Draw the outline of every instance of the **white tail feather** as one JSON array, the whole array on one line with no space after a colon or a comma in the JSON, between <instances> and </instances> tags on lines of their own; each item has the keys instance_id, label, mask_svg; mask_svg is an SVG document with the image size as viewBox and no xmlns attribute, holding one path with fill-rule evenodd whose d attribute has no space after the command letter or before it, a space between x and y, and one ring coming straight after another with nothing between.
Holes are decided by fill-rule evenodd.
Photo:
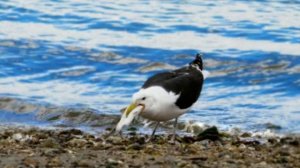
<instances>
[{"instance_id":1,"label":"white tail feather","mask_svg":"<svg viewBox=\"0 0 300 168\"><path fill-rule=\"evenodd\" d=\"M206 70L203 70L202 73L205 80L208 76L209 76L210 72Z\"/></svg>"}]
</instances>

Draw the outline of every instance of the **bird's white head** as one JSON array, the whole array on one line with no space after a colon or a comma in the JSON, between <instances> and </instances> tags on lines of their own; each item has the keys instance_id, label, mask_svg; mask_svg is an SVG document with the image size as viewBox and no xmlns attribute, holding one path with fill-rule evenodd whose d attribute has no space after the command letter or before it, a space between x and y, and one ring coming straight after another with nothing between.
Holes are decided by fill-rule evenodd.
<instances>
[{"instance_id":1,"label":"bird's white head","mask_svg":"<svg viewBox=\"0 0 300 168\"><path fill-rule=\"evenodd\" d=\"M120 121L119 122L116 127L116 131L119 132L125 125L129 125L133 120L133 119L141 113L146 110L149 110L153 104L155 99L149 91L142 89L141 90L133 95L132 103L127 107L122 116Z\"/></svg>"},{"instance_id":2,"label":"bird's white head","mask_svg":"<svg viewBox=\"0 0 300 168\"><path fill-rule=\"evenodd\" d=\"M140 106L142 107L142 109L140 113L147 110L151 109L151 108L155 101L155 97L153 93L152 93L147 90L141 89L141 90L133 95L132 99L132 103L126 108L125 113L127 117L135 108L136 108Z\"/></svg>"}]
</instances>

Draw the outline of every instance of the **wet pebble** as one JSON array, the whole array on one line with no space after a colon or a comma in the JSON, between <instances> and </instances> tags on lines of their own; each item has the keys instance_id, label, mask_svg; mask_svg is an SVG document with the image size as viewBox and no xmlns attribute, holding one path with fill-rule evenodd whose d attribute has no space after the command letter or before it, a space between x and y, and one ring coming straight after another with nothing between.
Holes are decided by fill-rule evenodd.
<instances>
[{"instance_id":1,"label":"wet pebble","mask_svg":"<svg viewBox=\"0 0 300 168\"><path fill-rule=\"evenodd\" d=\"M180 137L179 141L185 143L191 143L195 142L195 138L191 136L185 136L181 138Z\"/></svg>"},{"instance_id":2,"label":"wet pebble","mask_svg":"<svg viewBox=\"0 0 300 168\"><path fill-rule=\"evenodd\" d=\"M84 160L78 160L74 162L73 163L74 167L94 167L94 166L91 162L91 161L83 159Z\"/></svg>"},{"instance_id":3,"label":"wet pebble","mask_svg":"<svg viewBox=\"0 0 300 168\"><path fill-rule=\"evenodd\" d=\"M290 154L289 148L283 148L279 150L278 154L281 156L289 156Z\"/></svg>"},{"instance_id":4,"label":"wet pebble","mask_svg":"<svg viewBox=\"0 0 300 168\"><path fill-rule=\"evenodd\" d=\"M143 149L144 146L138 143L134 143L130 145L129 144L128 149L135 150L139 150Z\"/></svg>"},{"instance_id":5,"label":"wet pebble","mask_svg":"<svg viewBox=\"0 0 300 168\"><path fill-rule=\"evenodd\" d=\"M271 123L266 123L265 126L267 129L273 129L278 130L282 128L281 126Z\"/></svg>"},{"instance_id":6,"label":"wet pebble","mask_svg":"<svg viewBox=\"0 0 300 168\"><path fill-rule=\"evenodd\" d=\"M23 164L28 167L33 168L34 168L38 167L39 163L38 161L32 158L24 158L23 160Z\"/></svg>"},{"instance_id":7,"label":"wet pebble","mask_svg":"<svg viewBox=\"0 0 300 168\"><path fill-rule=\"evenodd\" d=\"M58 157L55 157L50 160L49 161L46 166L46 167L50 167L48 168L53 167L61 167L63 163L62 162Z\"/></svg>"},{"instance_id":8,"label":"wet pebble","mask_svg":"<svg viewBox=\"0 0 300 168\"><path fill-rule=\"evenodd\" d=\"M231 157L231 156L227 154L228 155L224 155L224 159L230 159Z\"/></svg>"},{"instance_id":9,"label":"wet pebble","mask_svg":"<svg viewBox=\"0 0 300 168\"><path fill-rule=\"evenodd\" d=\"M267 141L271 144L275 144L279 141L275 138L269 138Z\"/></svg>"},{"instance_id":10,"label":"wet pebble","mask_svg":"<svg viewBox=\"0 0 300 168\"><path fill-rule=\"evenodd\" d=\"M124 164L123 161L119 160L115 160L110 158L107 160L107 165L105 166L115 166L119 165L119 166Z\"/></svg>"},{"instance_id":11,"label":"wet pebble","mask_svg":"<svg viewBox=\"0 0 300 168\"><path fill-rule=\"evenodd\" d=\"M117 136L114 136L110 137L108 140L107 138L107 142L108 142L115 145L122 145L123 143L123 139L121 137Z\"/></svg>"},{"instance_id":12,"label":"wet pebble","mask_svg":"<svg viewBox=\"0 0 300 168\"><path fill-rule=\"evenodd\" d=\"M42 154L46 156L56 156L58 154L62 153L62 151L58 149L48 148L50 149L45 149Z\"/></svg>"},{"instance_id":13,"label":"wet pebble","mask_svg":"<svg viewBox=\"0 0 300 168\"><path fill-rule=\"evenodd\" d=\"M213 127L208 128L199 134L197 136L197 140L203 140L208 139L213 141L218 140L222 139L221 138L218 130L217 127L213 126Z\"/></svg>"},{"instance_id":14,"label":"wet pebble","mask_svg":"<svg viewBox=\"0 0 300 168\"><path fill-rule=\"evenodd\" d=\"M53 138L50 137L44 140L40 143L40 147L53 148L59 148L60 146L60 144Z\"/></svg>"},{"instance_id":15,"label":"wet pebble","mask_svg":"<svg viewBox=\"0 0 300 168\"><path fill-rule=\"evenodd\" d=\"M280 141L281 144L289 144L295 146L299 146L300 144L300 139L296 139L291 137L283 137L285 138L281 138Z\"/></svg>"},{"instance_id":16,"label":"wet pebble","mask_svg":"<svg viewBox=\"0 0 300 168\"><path fill-rule=\"evenodd\" d=\"M248 138L246 137L251 137L253 135L250 133L246 132L242 134L241 137Z\"/></svg>"},{"instance_id":17,"label":"wet pebble","mask_svg":"<svg viewBox=\"0 0 300 168\"><path fill-rule=\"evenodd\" d=\"M211 141L207 139L205 140L200 141L197 143L205 147L209 147L211 142Z\"/></svg>"},{"instance_id":18,"label":"wet pebble","mask_svg":"<svg viewBox=\"0 0 300 168\"><path fill-rule=\"evenodd\" d=\"M22 140L23 136L21 133L17 133L12 135L12 139L18 141Z\"/></svg>"},{"instance_id":19,"label":"wet pebble","mask_svg":"<svg viewBox=\"0 0 300 168\"><path fill-rule=\"evenodd\" d=\"M254 167L258 166L256 167L267 167L267 162L263 161L261 162L260 162L254 165L257 165Z\"/></svg>"},{"instance_id":20,"label":"wet pebble","mask_svg":"<svg viewBox=\"0 0 300 168\"><path fill-rule=\"evenodd\" d=\"M80 148L84 147L87 143L88 141L84 139L74 139L70 140L67 144L71 147L76 147Z\"/></svg>"},{"instance_id":21,"label":"wet pebble","mask_svg":"<svg viewBox=\"0 0 300 168\"><path fill-rule=\"evenodd\" d=\"M81 130L75 129L71 129L67 130L64 130L59 132L59 136L62 135L70 135L68 136L77 135L83 135L83 132Z\"/></svg>"},{"instance_id":22,"label":"wet pebble","mask_svg":"<svg viewBox=\"0 0 300 168\"><path fill-rule=\"evenodd\" d=\"M241 149L246 149L247 148L245 144L240 144L238 148Z\"/></svg>"},{"instance_id":23,"label":"wet pebble","mask_svg":"<svg viewBox=\"0 0 300 168\"><path fill-rule=\"evenodd\" d=\"M256 149L253 147L250 146L246 148L251 151L255 151Z\"/></svg>"}]
</instances>

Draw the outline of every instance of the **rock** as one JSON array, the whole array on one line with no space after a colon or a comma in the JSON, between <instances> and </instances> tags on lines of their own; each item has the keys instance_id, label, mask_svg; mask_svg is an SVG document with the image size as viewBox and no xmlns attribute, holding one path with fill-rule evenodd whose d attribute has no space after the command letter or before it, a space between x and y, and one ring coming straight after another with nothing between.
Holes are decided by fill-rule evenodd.
<instances>
[{"instance_id":1,"label":"rock","mask_svg":"<svg viewBox=\"0 0 300 168\"><path fill-rule=\"evenodd\" d=\"M106 150L111 148L115 146L114 145L106 143L102 143L103 150L104 148Z\"/></svg>"},{"instance_id":2,"label":"rock","mask_svg":"<svg viewBox=\"0 0 300 168\"><path fill-rule=\"evenodd\" d=\"M288 157L284 156L281 156L277 161L277 163L288 163L289 162Z\"/></svg>"},{"instance_id":3,"label":"rock","mask_svg":"<svg viewBox=\"0 0 300 168\"><path fill-rule=\"evenodd\" d=\"M110 166L108 165L113 166L121 165L124 163L120 160L116 160L109 158L107 161L107 166Z\"/></svg>"},{"instance_id":4,"label":"rock","mask_svg":"<svg viewBox=\"0 0 300 168\"><path fill-rule=\"evenodd\" d=\"M244 144L240 144L238 148L241 149L246 149L246 145Z\"/></svg>"},{"instance_id":5,"label":"rock","mask_svg":"<svg viewBox=\"0 0 300 168\"><path fill-rule=\"evenodd\" d=\"M12 139L16 140L17 141L21 141L23 137L24 136L20 133L17 133L12 135Z\"/></svg>"},{"instance_id":6,"label":"rock","mask_svg":"<svg viewBox=\"0 0 300 168\"><path fill-rule=\"evenodd\" d=\"M94 142L92 147L91 148L91 149L96 150L100 150L104 148L105 144L104 144L101 142Z\"/></svg>"},{"instance_id":7,"label":"rock","mask_svg":"<svg viewBox=\"0 0 300 168\"><path fill-rule=\"evenodd\" d=\"M258 163L255 165L258 167L267 167L267 162L263 161Z\"/></svg>"},{"instance_id":8,"label":"rock","mask_svg":"<svg viewBox=\"0 0 300 168\"><path fill-rule=\"evenodd\" d=\"M40 139L47 139L49 135L38 131L35 131L32 133L35 138ZM33 130L32 129L32 131L33 131Z\"/></svg>"},{"instance_id":9,"label":"rock","mask_svg":"<svg viewBox=\"0 0 300 168\"><path fill-rule=\"evenodd\" d=\"M199 141L203 140L208 139L213 141L220 140L220 135L218 130L217 127L213 126L213 127L208 128L201 133L199 135L198 133L197 140L201 140Z\"/></svg>"},{"instance_id":10,"label":"rock","mask_svg":"<svg viewBox=\"0 0 300 168\"><path fill-rule=\"evenodd\" d=\"M229 159L225 161L232 164L235 164L237 162L233 159Z\"/></svg>"},{"instance_id":11,"label":"rock","mask_svg":"<svg viewBox=\"0 0 300 168\"><path fill-rule=\"evenodd\" d=\"M283 148L278 152L280 155L281 156L289 156L290 154L290 152L288 148Z\"/></svg>"},{"instance_id":12,"label":"rock","mask_svg":"<svg viewBox=\"0 0 300 168\"><path fill-rule=\"evenodd\" d=\"M282 128L281 126L273 124L274 123L266 123L265 126L267 129L273 129L278 130Z\"/></svg>"},{"instance_id":13,"label":"rock","mask_svg":"<svg viewBox=\"0 0 300 168\"><path fill-rule=\"evenodd\" d=\"M10 165L6 165L2 168L15 168L15 166Z\"/></svg>"},{"instance_id":14,"label":"rock","mask_svg":"<svg viewBox=\"0 0 300 168\"><path fill-rule=\"evenodd\" d=\"M299 146L300 143L300 139L298 139L290 137L283 137L285 138L281 138L280 141L281 144L289 144L295 146Z\"/></svg>"},{"instance_id":15,"label":"rock","mask_svg":"<svg viewBox=\"0 0 300 168\"><path fill-rule=\"evenodd\" d=\"M90 162L92 161L86 160L82 159L84 160L78 160L74 162L73 163L74 167L94 167L92 163Z\"/></svg>"},{"instance_id":16,"label":"rock","mask_svg":"<svg viewBox=\"0 0 300 168\"><path fill-rule=\"evenodd\" d=\"M213 141L214 145L217 146L223 147L224 143L224 141Z\"/></svg>"},{"instance_id":17,"label":"rock","mask_svg":"<svg viewBox=\"0 0 300 168\"><path fill-rule=\"evenodd\" d=\"M83 139L76 139L78 138L70 140L67 144L71 147L77 147L82 148L83 147L87 144L87 140Z\"/></svg>"},{"instance_id":18,"label":"rock","mask_svg":"<svg viewBox=\"0 0 300 168\"><path fill-rule=\"evenodd\" d=\"M38 167L39 163L38 161L33 159L34 158L26 158L23 160L23 164L28 167L33 168L34 168Z\"/></svg>"},{"instance_id":19,"label":"rock","mask_svg":"<svg viewBox=\"0 0 300 168\"><path fill-rule=\"evenodd\" d=\"M253 134L246 132L242 134L241 137L245 138L253 136L251 135Z\"/></svg>"},{"instance_id":20,"label":"rock","mask_svg":"<svg viewBox=\"0 0 300 168\"><path fill-rule=\"evenodd\" d=\"M131 131L127 133L129 134L127 135L132 136L136 136L138 134L134 131Z\"/></svg>"},{"instance_id":21,"label":"rock","mask_svg":"<svg viewBox=\"0 0 300 168\"><path fill-rule=\"evenodd\" d=\"M145 144L146 141L144 137L140 137L135 135L134 136L130 136L129 138L126 139L129 140L130 143L134 143ZM128 134L130 135L130 133Z\"/></svg>"},{"instance_id":22,"label":"rock","mask_svg":"<svg viewBox=\"0 0 300 168\"><path fill-rule=\"evenodd\" d=\"M129 144L128 149L136 150L140 150L143 149L143 145L140 145L139 143L135 143L130 145Z\"/></svg>"},{"instance_id":23,"label":"rock","mask_svg":"<svg viewBox=\"0 0 300 168\"><path fill-rule=\"evenodd\" d=\"M300 140L298 139L299 140L294 140L289 142L290 145L296 146L300 146Z\"/></svg>"},{"instance_id":24,"label":"rock","mask_svg":"<svg viewBox=\"0 0 300 168\"><path fill-rule=\"evenodd\" d=\"M224 144L224 148L229 151L235 151L236 147L230 144L226 144L225 146Z\"/></svg>"},{"instance_id":25,"label":"rock","mask_svg":"<svg viewBox=\"0 0 300 168\"><path fill-rule=\"evenodd\" d=\"M279 141L275 138L269 138L268 141L270 144L274 144L278 142Z\"/></svg>"},{"instance_id":26,"label":"rock","mask_svg":"<svg viewBox=\"0 0 300 168\"><path fill-rule=\"evenodd\" d=\"M191 143L195 142L195 138L191 136L185 136L181 138L179 138L180 140L180 142L187 143Z\"/></svg>"},{"instance_id":27,"label":"rock","mask_svg":"<svg viewBox=\"0 0 300 168\"><path fill-rule=\"evenodd\" d=\"M40 143L40 147L53 148L59 148L60 146L60 145L54 138L50 138L50 137L46 139Z\"/></svg>"},{"instance_id":28,"label":"rock","mask_svg":"<svg viewBox=\"0 0 300 168\"><path fill-rule=\"evenodd\" d=\"M295 141L290 141L289 144L295 146L299 146L300 144L300 140L293 140Z\"/></svg>"},{"instance_id":29,"label":"rock","mask_svg":"<svg viewBox=\"0 0 300 168\"><path fill-rule=\"evenodd\" d=\"M128 126L127 131L137 131L137 128L132 126L130 127L129 128Z\"/></svg>"},{"instance_id":30,"label":"rock","mask_svg":"<svg viewBox=\"0 0 300 168\"><path fill-rule=\"evenodd\" d=\"M205 141L197 141L193 143L193 144L197 146L197 148L202 149L200 150L204 150L208 148L209 148L209 144L208 141L204 140ZM205 144L202 143L205 142Z\"/></svg>"},{"instance_id":31,"label":"rock","mask_svg":"<svg viewBox=\"0 0 300 168\"><path fill-rule=\"evenodd\" d=\"M123 143L123 139L119 136L111 136L108 140L107 138L107 142L109 142L115 145L122 145Z\"/></svg>"},{"instance_id":32,"label":"rock","mask_svg":"<svg viewBox=\"0 0 300 168\"><path fill-rule=\"evenodd\" d=\"M203 131L203 127L202 127L198 125L195 124L191 126L192 132L194 135L198 135L199 134Z\"/></svg>"},{"instance_id":33,"label":"rock","mask_svg":"<svg viewBox=\"0 0 300 168\"><path fill-rule=\"evenodd\" d=\"M194 156L185 158L185 159L190 160L199 160L206 161L208 158L208 156L203 155L201 156Z\"/></svg>"},{"instance_id":34,"label":"rock","mask_svg":"<svg viewBox=\"0 0 300 168\"><path fill-rule=\"evenodd\" d=\"M56 156L56 155L61 153L62 152L58 149L53 148L55 149L51 148L48 148L50 149L46 149L43 151L43 155L48 156Z\"/></svg>"},{"instance_id":35,"label":"rock","mask_svg":"<svg viewBox=\"0 0 300 168\"><path fill-rule=\"evenodd\" d=\"M224 159L230 159L232 157L230 155L226 154L225 156L224 154Z\"/></svg>"},{"instance_id":36,"label":"rock","mask_svg":"<svg viewBox=\"0 0 300 168\"><path fill-rule=\"evenodd\" d=\"M255 148L250 146L250 147L247 148L248 150L253 151L255 150Z\"/></svg>"},{"instance_id":37,"label":"rock","mask_svg":"<svg viewBox=\"0 0 300 168\"><path fill-rule=\"evenodd\" d=\"M57 157L52 158L47 164L46 167L50 167L48 168L53 167L61 167L62 165L62 161Z\"/></svg>"},{"instance_id":38,"label":"rock","mask_svg":"<svg viewBox=\"0 0 300 168\"><path fill-rule=\"evenodd\" d=\"M197 144L201 144L203 146L208 147L210 145L211 141L208 139L206 139L201 141Z\"/></svg>"},{"instance_id":39,"label":"rock","mask_svg":"<svg viewBox=\"0 0 300 168\"><path fill-rule=\"evenodd\" d=\"M186 167L187 163L188 162L182 161L181 161L177 163L177 167L182 168Z\"/></svg>"},{"instance_id":40,"label":"rock","mask_svg":"<svg viewBox=\"0 0 300 168\"><path fill-rule=\"evenodd\" d=\"M60 134L68 134L71 135L69 134L76 135L81 135L84 133L80 130L76 129L72 129L68 130L64 130L59 133ZM76 112L71 113L73 112L69 112L68 115L73 115L71 114L75 113L76 116L77 113Z\"/></svg>"},{"instance_id":41,"label":"rock","mask_svg":"<svg viewBox=\"0 0 300 168\"><path fill-rule=\"evenodd\" d=\"M256 146L260 144L260 141L251 139L250 140L244 139L245 140L240 140L236 142L232 143L238 145L240 144L243 144L251 146Z\"/></svg>"},{"instance_id":42,"label":"rock","mask_svg":"<svg viewBox=\"0 0 300 168\"><path fill-rule=\"evenodd\" d=\"M16 141L19 142L26 142L31 140L33 138L31 136L22 134L20 133L16 133L14 134L13 134L11 138Z\"/></svg>"}]
</instances>

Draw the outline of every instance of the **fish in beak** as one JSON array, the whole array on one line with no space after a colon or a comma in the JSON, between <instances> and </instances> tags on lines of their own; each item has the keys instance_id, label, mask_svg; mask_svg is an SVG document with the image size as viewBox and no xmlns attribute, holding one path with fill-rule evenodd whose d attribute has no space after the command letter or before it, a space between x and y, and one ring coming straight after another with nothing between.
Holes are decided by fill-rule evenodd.
<instances>
[{"instance_id":1,"label":"fish in beak","mask_svg":"<svg viewBox=\"0 0 300 168\"><path fill-rule=\"evenodd\" d=\"M124 112L126 116L127 118L128 116L138 105L135 103L131 103L125 110Z\"/></svg>"},{"instance_id":2,"label":"fish in beak","mask_svg":"<svg viewBox=\"0 0 300 168\"><path fill-rule=\"evenodd\" d=\"M133 120L136 116L137 116L143 111L145 106L141 104L139 104L133 103L129 105L123 113L120 120L117 125L116 127L116 131L118 132L122 131L121 130L124 126L128 126Z\"/></svg>"}]
</instances>

